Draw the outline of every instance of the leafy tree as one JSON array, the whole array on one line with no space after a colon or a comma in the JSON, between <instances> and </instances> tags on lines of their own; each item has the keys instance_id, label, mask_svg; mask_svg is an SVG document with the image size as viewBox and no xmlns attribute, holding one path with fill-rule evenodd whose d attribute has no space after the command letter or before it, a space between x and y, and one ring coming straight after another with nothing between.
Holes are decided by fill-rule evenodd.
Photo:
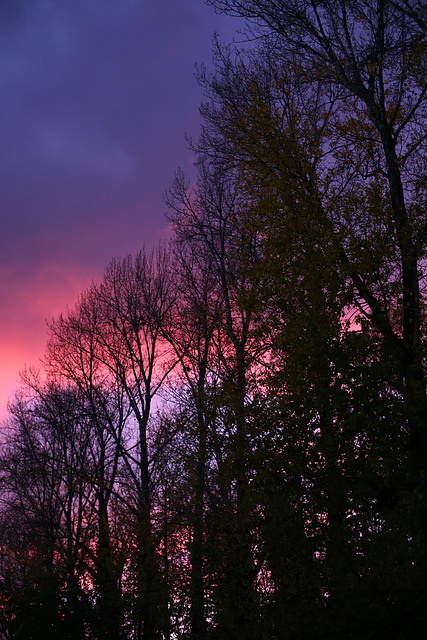
<instances>
[{"instance_id":1,"label":"leafy tree","mask_svg":"<svg viewBox=\"0 0 427 640\"><path fill-rule=\"evenodd\" d=\"M301 558L306 558L307 538L314 542L313 557L320 561L308 563L318 593L310 598L318 612L317 631L347 633L349 624L357 637L367 637L390 617L389 602L406 614L393 617L391 635L418 634L423 616L415 589L417 577L425 571L425 555L416 541L425 537L424 501L425 445L425 398L423 294L425 241L424 237L425 67L423 12L415 3L361 2L211 2L219 9L248 18L248 35L258 37L261 45L242 52L216 45L216 75L200 75L208 100L201 108L206 123L196 149L213 158L227 159L241 174L247 193L246 226L261 231L260 253L264 271L272 277L262 293L265 309L272 310L264 327L264 339L271 338L273 365L270 386L278 394L272 415L277 431L282 423L283 439L275 445L289 454L281 501L269 506L269 524L280 520L279 507L295 495L304 533L300 538ZM280 597L289 547L277 564L270 551L268 560L281 573L274 597ZM366 614L355 621L350 602L358 602ZM299 621L301 637L310 631ZM283 617L277 628L291 628ZM395 575L382 569L387 565L395 567ZM275 540L264 537L266 550ZM307 564L301 560L300 568L307 576Z\"/></svg>"},{"instance_id":2,"label":"leafy tree","mask_svg":"<svg viewBox=\"0 0 427 640\"><path fill-rule=\"evenodd\" d=\"M285 85L283 93L308 87L312 105L317 91L321 91L322 105L329 105L323 128L308 128L319 149L315 156L303 149L298 153L296 131L286 131L293 164L306 160L316 173L305 171L300 175L301 192L313 197L311 221L329 231L339 267L349 279L363 314L379 330L401 367L408 418L411 424L412 450L421 468L425 468L425 387L421 345L422 327L421 279L419 270L425 249L423 206L424 198L425 106L426 94L424 36L424 15L421 4L401 2L289 2L237 1L212 2L218 9L246 17L254 29L268 40L268 33L274 33L274 46L282 66L288 64L295 70L292 85ZM260 136L252 156L245 150L254 166L264 165L275 171L267 156L273 154L289 174L290 165L284 152L273 143L262 153ZM254 123L253 130L258 124L264 108L269 122L277 122L277 103L270 90L254 113L240 113L240 123ZM397 306L401 311L401 322L396 326L391 316ZM236 129L239 125L238 118L224 120L228 129L231 121ZM319 161L321 152L327 160L325 168ZM360 201L368 203L364 213ZM255 144L252 135L247 146ZM263 126L258 129L264 134L267 130ZM222 83L216 82L213 90Z\"/></svg>"}]
</instances>

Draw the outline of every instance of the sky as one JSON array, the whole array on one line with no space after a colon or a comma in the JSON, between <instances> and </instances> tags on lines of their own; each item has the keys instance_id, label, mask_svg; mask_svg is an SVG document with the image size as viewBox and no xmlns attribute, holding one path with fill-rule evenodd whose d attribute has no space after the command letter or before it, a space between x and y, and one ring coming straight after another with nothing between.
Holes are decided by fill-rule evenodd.
<instances>
[{"instance_id":1,"label":"sky","mask_svg":"<svg viewBox=\"0 0 427 640\"><path fill-rule=\"evenodd\" d=\"M205 63L210 68L212 37L215 31L223 42L230 42L242 24L229 17L217 15L200 0L0 0L0 419L6 417L6 406L18 387L19 373L26 366L39 366L47 339L46 322L74 304L79 293L100 277L113 256L133 255L144 246L149 247L168 235L163 195L172 182L176 167L190 173L194 159L184 136L197 137L200 125L198 107L204 96L195 78L195 64Z\"/></svg>"}]
</instances>

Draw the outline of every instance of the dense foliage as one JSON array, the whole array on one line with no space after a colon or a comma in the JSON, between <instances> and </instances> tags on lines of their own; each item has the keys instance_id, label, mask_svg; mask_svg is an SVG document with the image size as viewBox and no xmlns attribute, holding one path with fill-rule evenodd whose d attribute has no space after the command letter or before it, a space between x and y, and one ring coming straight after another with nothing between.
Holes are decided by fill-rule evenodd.
<instances>
[{"instance_id":1,"label":"dense foliage","mask_svg":"<svg viewBox=\"0 0 427 640\"><path fill-rule=\"evenodd\" d=\"M3 638L258 640L421 638L427 622L427 412L425 352L427 58L427 7L416 0L210 0L216 9L246 18L247 46L214 44L215 73L198 72L204 94L202 135L192 143L198 175L194 185L179 170L165 198L172 235L170 243L134 257L112 260L101 282L82 293L76 305L50 324L44 367L39 371L26 371L4 432L0 462L0 632Z\"/></svg>"}]
</instances>

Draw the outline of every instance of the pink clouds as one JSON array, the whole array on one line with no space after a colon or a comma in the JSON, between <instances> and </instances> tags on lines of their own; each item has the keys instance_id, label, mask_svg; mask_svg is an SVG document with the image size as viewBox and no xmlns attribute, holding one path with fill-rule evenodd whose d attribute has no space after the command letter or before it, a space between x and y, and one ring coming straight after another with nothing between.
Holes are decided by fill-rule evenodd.
<instances>
[{"instance_id":1,"label":"pink clouds","mask_svg":"<svg viewBox=\"0 0 427 640\"><path fill-rule=\"evenodd\" d=\"M137 252L144 245L149 247L168 234L162 197L179 165L191 169L192 156L186 148L185 133L197 137L199 124L198 106L203 97L194 77L194 63L209 63L212 35L216 31L230 41L238 22L217 14L201 0L160 0L154 3L108 0L77 1L70 3L46 3L41 0L23 0L19 3L0 4L0 138L3 144L0 159L0 209L2 220L0 239L0 411L3 416L7 398L13 396L19 371L26 365L36 365L43 354L46 337L46 319L56 315L68 305L72 306L80 290L101 276L111 257Z\"/></svg>"},{"instance_id":2,"label":"pink clouds","mask_svg":"<svg viewBox=\"0 0 427 640\"><path fill-rule=\"evenodd\" d=\"M1 299L8 302L0 308L0 418L5 417L7 401L12 399L18 385L20 371L26 366L37 366L44 353L46 338L46 320L56 316L68 305L72 306L80 291L90 284L91 280L100 275L93 270L87 270L64 260L63 263L46 262L39 264L37 269L27 276L10 269L2 268L0 274L0 291Z\"/></svg>"}]
</instances>

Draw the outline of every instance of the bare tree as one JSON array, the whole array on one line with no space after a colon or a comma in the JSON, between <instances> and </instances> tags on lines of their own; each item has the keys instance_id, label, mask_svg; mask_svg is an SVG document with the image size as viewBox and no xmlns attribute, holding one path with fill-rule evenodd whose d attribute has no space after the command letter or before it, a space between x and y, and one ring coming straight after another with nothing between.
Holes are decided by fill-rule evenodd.
<instances>
[{"instance_id":1,"label":"bare tree","mask_svg":"<svg viewBox=\"0 0 427 640\"><path fill-rule=\"evenodd\" d=\"M196 403L199 434L198 465L201 481L206 470L207 440L217 436L216 420L208 408L209 375L214 375L219 386L213 403L227 405L229 461L232 460L232 470L225 473L228 478L228 498L214 506L229 521L228 560L224 560L223 589L233 591L235 604L233 611L227 608L227 624L232 635L237 628L245 629L245 634L256 633L255 581L256 570L250 548L250 500L248 496L248 459L250 440L247 417L255 371L265 347L256 337L257 315L261 282L257 270L257 235L239 225L239 210L243 201L236 174L228 165L199 155L198 166L199 179L196 188L191 189L179 171L167 200L181 258L184 268L182 284L184 299L193 307L186 317L193 318L191 326L199 342L182 351L181 361ZM193 619L194 637L201 637L201 599L196 594L200 591L201 579L200 571L202 511L204 487L200 482L197 493L197 532L194 549L193 584L199 585L193 599ZM178 339L185 334L178 328ZM218 460L223 474L226 467Z\"/></svg>"},{"instance_id":2,"label":"bare tree","mask_svg":"<svg viewBox=\"0 0 427 640\"><path fill-rule=\"evenodd\" d=\"M91 292L100 322L96 335L98 357L107 368L118 386L124 391L133 418L137 428L132 444L122 450L123 460L126 466L130 491L133 503L129 502L135 518L136 564L138 592L136 618L138 627L137 638L158 638L167 616L164 600L163 585L158 565L152 521L152 500L151 467L156 453L148 448L149 422L153 399L176 364L176 359L169 356L168 345L162 336L162 328L170 321L174 300L173 275L170 268L168 250L163 246L149 253L142 252L134 259L113 260L99 285L94 287Z\"/></svg>"},{"instance_id":3,"label":"bare tree","mask_svg":"<svg viewBox=\"0 0 427 640\"><path fill-rule=\"evenodd\" d=\"M45 360L45 370L49 376L54 376L64 384L72 385L85 400L89 434L87 455L90 462L90 478L94 491L94 498L91 505L97 517L97 547L94 559L94 579L99 593L96 599L98 632L105 638L120 638L122 625L121 594L119 586L124 560L119 551L117 538L113 541L110 522L112 498L120 495L118 478L123 464L122 453L129 435L129 409L124 391L100 357L97 335L100 320L97 307L90 295L83 294L73 310L69 310L49 325L49 337Z\"/></svg>"},{"instance_id":4,"label":"bare tree","mask_svg":"<svg viewBox=\"0 0 427 640\"><path fill-rule=\"evenodd\" d=\"M15 552L15 564L9 597L12 607L9 631L13 637L40 637L44 634L56 633L76 640L85 638L85 620L90 614L88 595L81 585L91 573L94 515L91 507L94 489L90 479L91 471L87 457L91 435L83 399L74 388L42 383L37 375L27 374L22 391L10 408L11 414L1 460L2 504L3 532L13 528L16 532L6 553ZM46 612L40 621L36 619L42 611Z\"/></svg>"}]
</instances>

